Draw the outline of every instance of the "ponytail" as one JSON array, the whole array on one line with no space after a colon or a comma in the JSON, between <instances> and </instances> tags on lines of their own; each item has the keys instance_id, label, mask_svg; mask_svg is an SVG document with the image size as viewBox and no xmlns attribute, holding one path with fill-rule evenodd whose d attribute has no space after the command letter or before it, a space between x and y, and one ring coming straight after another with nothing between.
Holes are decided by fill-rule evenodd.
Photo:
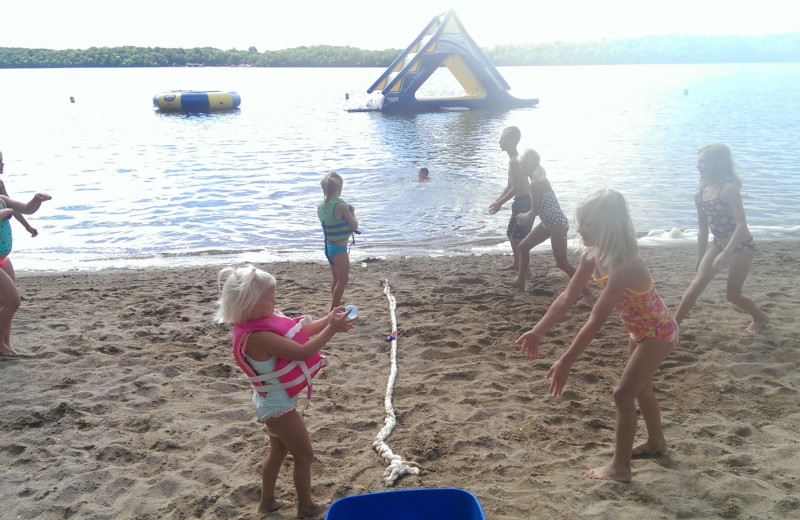
<instances>
[{"instance_id":1,"label":"ponytail","mask_svg":"<svg viewBox=\"0 0 800 520\"><path fill-rule=\"evenodd\" d=\"M342 177L337 172L328 172L323 178L320 183L325 197L325 204L327 205L333 199L341 194L343 183Z\"/></svg>"}]
</instances>

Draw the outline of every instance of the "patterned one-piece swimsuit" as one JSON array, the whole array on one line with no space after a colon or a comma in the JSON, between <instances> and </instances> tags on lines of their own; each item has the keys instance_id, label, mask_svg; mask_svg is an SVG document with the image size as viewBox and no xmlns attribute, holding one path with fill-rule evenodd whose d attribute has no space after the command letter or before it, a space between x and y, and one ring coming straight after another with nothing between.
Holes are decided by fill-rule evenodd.
<instances>
[{"instance_id":1,"label":"patterned one-piece swimsuit","mask_svg":"<svg viewBox=\"0 0 800 520\"><path fill-rule=\"evenodd\" d=\"M720 195L725 183L722 184L715 198L707 201L702 200L702 190L701 193L701 206L704 212L708 216L709 227L714 237L712 242L723 250L726 247L736 228L736 223L733 217L730 204L720 198ZM747 239L742 241L734 250L735 253L747 248L755 251L755 245L752 236Z\"/></svg>"},{"instance_id":2,"label":"patterned one-piece swimsuit","mask_svg":"<svg viewBox=\"0 0 800 520\"><path fill-rule=\"evenodd\" d=\"M658 339L667 341L674 346L677 344L679 336L679 328L670 311L655 290L654 282L651 281L651 286L647 291L639 292L627 289L621 300L617 303L616 307L624 324L628 330L631 338L637 344L649 339ZM609 275L599 278L595 272L595 280L602 289L605 285Z\"/></svg>"}]
</instances>

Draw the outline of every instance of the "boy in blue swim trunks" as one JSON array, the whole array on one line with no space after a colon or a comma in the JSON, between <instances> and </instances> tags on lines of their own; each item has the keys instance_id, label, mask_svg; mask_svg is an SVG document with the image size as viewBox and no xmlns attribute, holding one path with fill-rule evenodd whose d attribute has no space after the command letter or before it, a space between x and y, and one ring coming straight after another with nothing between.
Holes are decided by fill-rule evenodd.
<instances>
[{"instance_id":1,"label":"boy in blue swim trunks","mask_svg":"<svg viewBox=\"0 0 800 520\"><path fill-rule=\"evenodd\" d=\"M513 255L513 260L512 264L503 268L505 270L518 270L520 263L520 257L519 244L528 234L531 230L533 225L532 221L520 223L516 217L520 214L529 212L531 208L531 201L529 193L529 180L520 167L517 148L521 137L521 131L515 126L509 126L503 130L499 143L501 149L509 155L508 176L508 181L507 185L501 194L489 207L489 214L494 214L498 212L504 203L513 198L511 213L507 229L507 235L511 244ZM532 276L529 270L527 276Z\"/></svg>"}]
</instances>

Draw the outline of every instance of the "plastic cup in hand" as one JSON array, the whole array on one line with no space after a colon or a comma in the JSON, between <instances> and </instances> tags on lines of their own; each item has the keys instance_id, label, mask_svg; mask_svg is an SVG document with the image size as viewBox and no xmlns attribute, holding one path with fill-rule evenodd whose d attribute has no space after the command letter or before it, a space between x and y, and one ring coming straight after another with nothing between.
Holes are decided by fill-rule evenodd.
<instances>
[{"instance_id":1,"label":"plastic cup in hand","mask_svg":"<svg viewBox=\"0 0 800 520\"><path fill-rule=\"evenodd\" d=\"M345 307L344 311L349 319L357 319L359 315L359 311L355 305L349 305Z\"/></svg>"}]
</instances>

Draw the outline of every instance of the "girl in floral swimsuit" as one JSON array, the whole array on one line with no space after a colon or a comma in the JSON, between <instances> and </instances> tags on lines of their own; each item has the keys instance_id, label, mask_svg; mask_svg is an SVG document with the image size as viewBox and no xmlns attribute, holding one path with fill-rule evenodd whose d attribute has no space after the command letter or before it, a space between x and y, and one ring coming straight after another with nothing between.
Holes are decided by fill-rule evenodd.
<instances>
[{"instance_id":1,"label":"girl in floral swimsuit","mask_svg":"<svg viewBox=\"0 0 800 520\"><path fill-rule=\"evenodd\" d=\"M611 479L624 482L631 481L630 459L634 456L661 454L667 447L661 424L660 409L652 387L654 373L678 342L678 326L656 291L649 269L639 254L635 232L624 197L615 190L600 190L583 200L576 209L578 232L586 249L575 273L564 292L553 302L547 312L536 325L517 340L528 359L536 359L542 339L574 305L584 287L594 278L604 288L592 309L590 316L569 347L548 371L546 377L552 379L549 390L550 395L559 396L565 387L571 367L593 339L616 307L629 333L628 347L629 360L613 393L617 416L617 428L614 454L610 464L584 472L584 476L593 479ZM637 401L646 426L648 438L645 442L633 447L637 421L636 408Z\"/></svg>"},{"instance_id":2,"label":"girl in floral swimsuit","mask_svg":"<svg viewBox=\"0 0 800 520\"><path fill-rule=\"evenodd\" d=\"M541 222L535 226L519 244L519 268L517 277L507 284L524 290L526 278L529 272L530 254L531 249L549 238L554 258L558 267L572 278L576 270L568 260L567 249L567 232L569 228L569 222L561 208L554 192L546 176L546 172L540 163L540 155L532 149L527 149L521 155L519 161L524 174L530 178L530 189L531 207L530 211L518 215L517 219L520 225L530 224L538 214ZM583 294L587 302L591 301L592 295L590 290L587 286Z\"/></svg>"},{"instance_id":3,"label":"girl in floral swimsuit","mask_svg":"<svg viewBox=\"0 0 800 520\"><path fill-rule=\"evenodd\" d=\"M758 334L768 321L768 316L750 299L742 294L742 289L755 253L755 244L748 228L740 194L741 181L735 171L735 167L729 147L721 143L713 143L702 148L698 155L698 169L700 173L700 186L695 196L698 216L698 259L695 277L683 296L676 312L676 321L681 323L715 275L728 266L727 299L752 316L752 321L743 333L750 335ZM713 236L712 243L708 244L709 228Z\"/></svg>"}]
</instances>

